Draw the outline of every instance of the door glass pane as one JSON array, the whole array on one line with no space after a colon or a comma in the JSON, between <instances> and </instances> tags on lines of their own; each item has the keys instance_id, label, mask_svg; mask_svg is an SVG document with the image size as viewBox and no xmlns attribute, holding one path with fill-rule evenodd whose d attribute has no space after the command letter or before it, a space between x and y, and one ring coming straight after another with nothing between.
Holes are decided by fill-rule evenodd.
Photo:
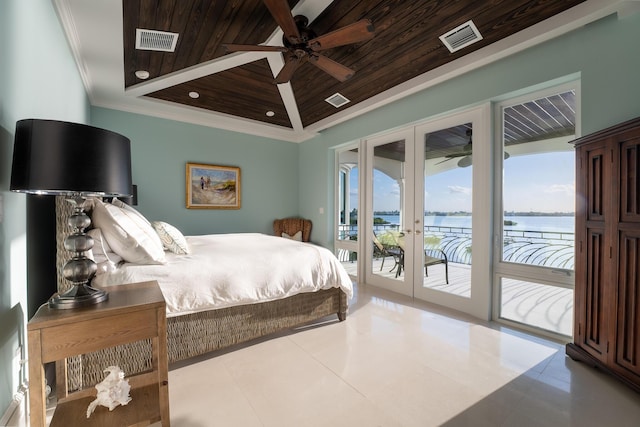
<instances>
[{"instance_id":1,"label":"door glass pane","mask_svg":"<svg viewBox=\"0 0 640 427\"><path fill-rule=\"evenodd\" d=\"M424 204L424 251L423 286L432 289L470 298L471 287L472 199L472 145L473 139L472 124L468 123L426 134L424 139L425 149Z\"/></svg>"},{"instance_id":2,"label":"door glass pane","mask_svg":"<svg viewBox=\"0 0 640 427\"><path fill-rule=\"evenodd\" d=\"M574 240L575 159L573 146L567 143L575 137L575 91L569 91L505 108L503 112L503 148L503 228L502 261L506 262L561 269L573 270Z\"/></svg>"},{"instance_id":3,"label":"door glass pane","mask_svg":"<svg viewBox=\"0 0 640 427\"><path fill-rule=\"evenodd\" d=\"M403 235L400 231L403 227L404 218L403 205L405 194L404 182L405 150L405 141L401 140L374 147L372 187L373 217L371 221L373 228L371 237L373 245L372 268L372 273L396 280L403 280Z\"/></svg>"},{"instance_id":4,"label":"door glass pane","mask_svg":"<svg viewBox=\"0 0 640 427\"><path fill-rule=\"evenodd\" d=\"M564 288L527 281L506 278L502 278L500 284L500 317L509 320L532 326L563 335L571 336L573 329L573 308L574 294L573 289Z\"/></svg>"},{"instance_id":5,"label":"door glass pane","mask_svg":"<svg viewBox=\"0 0 640 427\"><path fill-rule=\"evenodd\" d=\"M335 247L336 255L352 278L357 278L358 274L358 208L359 204L358 175L359 170L358 165L358 147L343 150L338 153L337 178L338 184L337 192L336 235Z\"/></svg>"},{"instance_id":6,"label":"door glass pane","mask_svg":"<svg viewBox=\"0 0 640 427\"><path fill-rule=\"evenodd\" d=\"M352 149L338 153L339 165L339 172L338 207L339 211L338 220L338 231L337 236L338 240L357 240L358 208L359 199L358 188L358 148Z\"/></svg>"},{"instance_id":7,"label":"door glass pane","mask_svg":"<svg viewBox=\"0 0 640 427\"><path fill-rule=\"evenodd\" d=\"M349 275L353 277L357 277L358 273L357 266L358 266L357 261L358 255L356 251L351 250L343 248L336 248L336 256Z\"/></svg>"}]
</instances>

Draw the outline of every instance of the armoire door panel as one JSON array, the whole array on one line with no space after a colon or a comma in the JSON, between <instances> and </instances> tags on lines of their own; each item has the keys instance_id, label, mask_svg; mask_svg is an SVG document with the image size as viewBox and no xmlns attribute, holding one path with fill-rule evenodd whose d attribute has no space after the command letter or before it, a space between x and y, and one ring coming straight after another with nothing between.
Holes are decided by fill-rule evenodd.
<instances>
[{"instance_id":1,"label":"armoire door panel","mask_svg":"<svg viewBox=\"0 0 640 427\"><path fill-rule=\"evenodd\" d=\"M587 166L586 170L587 174L586 179L587 187L587 221L604 221L606 208L605 203L605 196L603 192L605 188L604 184L605 176L604 170L605 166L605 152L604 148L599 148L588 151L586 160Z\"/></svg>"},{"instance_id":2,"label":"armoire door panel","mask_svg":"<svg viewBox=\"0 0 640 427\"><path fill-rule=\"evenodd\" d=\"M593 354L600 356L606 354L607 336L607 328L605 312L604 313L606 300L605 289L605 244L604 229L589 229L587 233L587 262L586 266L587 270L586 281L584 289L585 317L580 323L579 327L584 327L583 339L586 346L591 349Z\"/></svg>"},{"instance_id":3,"label":"armoire door panel","mask_svg":"<svg viewBox=\"0 0 640 427\"><path fill-rule=\"evenodd\" d=\"M639 171L640 165L640 137L622 142L620 149L620 197L620 221L625 222L640 222L640 196L638 192L640 191L640 175Z\"/></svg>"},{"instance_id":4,"label":"armoire door panel","mask_svg":"<svg viewBox=\"0 0 640 427\"><path fill-rule=\"evenodd\" d=\"M627 231L621 230L619 234L619 254L617 312L617 345L615 359L617 365L640 376L640 279L639 275L640 261L640 231Z\"/></svg>"}]
</instances>

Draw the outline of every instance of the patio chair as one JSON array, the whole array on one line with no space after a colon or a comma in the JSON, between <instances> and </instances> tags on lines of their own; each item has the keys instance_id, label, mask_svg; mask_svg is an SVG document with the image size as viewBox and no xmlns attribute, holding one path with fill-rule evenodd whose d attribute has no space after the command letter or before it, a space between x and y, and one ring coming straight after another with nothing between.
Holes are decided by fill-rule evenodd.
<instances>
[{"instance_id":1,"label":"patio chair","mask_svg":"<svg viewBox=\"0 0 640 427\"><path fill-rule=\"evenodd\" d=\"M424 258L425 276L429 277L428 276L428 267L434 265L441 264L445 264L445 274L446 284L449 284L448 273L448 261L447 256L443 250L439 249L425 249L424 254Z\"/></svg>"},{"instance_id":2,"label":"patio chair","mask_svg":"<svg viewBox=\"0 0 640 427\"><path fill-rule=\"evenodd\" d=\"M378 258L382 257L382 262L380 268L380 272L383 269L384 263L386 257L392 257L394 260L394 266L388 271L392 271L399 265L400 259L400 254L399 249L395 252L385 247L380 241L377 237L376 233L373 232L372 240L374 245L373 250L373 254L374 258Z\"/></svg>"},{"instance_id":3,"label":"patio chair","mask_svg":"<svg viewBox=\"0 0 640 427\"><path fill-rule=\"evenodd\" d=\"M428 276L428 267L439 264L445 264L445 276L446 284L449 284L448 273L448 260L445 252L439 249L428 248L424 250L424 260L425 276ZM398 269L396 272L396 278L399 277L404 267L404 236L401 235L398 239L398 243L401 253L399 259Z\"/></svg>"},{"instance_id":4,"label":"patio chair","mask_svg":"<svg viewBox=\"0 0 640 427\"><path fill-rule=\"evenodd\" d=\"M274 235L280 237L285 237L306 242L310 242L310 235L312 227L312 220L301 218L284 218L274 220L273 227Z\"/></svg>"}]
</instances>

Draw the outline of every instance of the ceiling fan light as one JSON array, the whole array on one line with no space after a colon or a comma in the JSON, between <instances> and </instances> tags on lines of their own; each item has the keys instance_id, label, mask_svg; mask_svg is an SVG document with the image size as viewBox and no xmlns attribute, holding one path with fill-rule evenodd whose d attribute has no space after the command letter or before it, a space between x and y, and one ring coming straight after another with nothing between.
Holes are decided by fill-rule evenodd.
<instances>
[{"instance_id":1,"label":"ceiling fan light","mask_svg":"<svg viewBox=\"0 0 640 427\"><path fill-rule=\"evenodd\" d=\"M144 70L139 70L135 72L136 77L142 80L145 80L149 78L150 77L150 73L148 71Z\"/></svg>"}]
</instances>

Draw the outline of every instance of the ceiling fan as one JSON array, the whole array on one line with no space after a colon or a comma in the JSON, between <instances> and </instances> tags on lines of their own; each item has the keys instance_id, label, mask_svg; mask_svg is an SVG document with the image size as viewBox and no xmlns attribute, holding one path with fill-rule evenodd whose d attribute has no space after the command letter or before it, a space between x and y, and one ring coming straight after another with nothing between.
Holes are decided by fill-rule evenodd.
<instances>
[{"instance_id":1,"label":"ceiling fan","mask_svg":"<svg viewBox=\"0 0 640 427\"><path fill-rule=\"evenodd\" d=\"M283 31L283 46L254 45L232 44L228 43L223 45L228 52L249 51L261 51L282 52L285 57L285 64L274 80L278 84L289 82L297 68L305 62L309 62L338 80L344 82L355 74L354 70L328 58L319 52L331 48L368 40L374 37L374 29L370 20L364 19L318 37L308 26L308 20L305 16L299 15L293 17L286 0L263 0L266 6L278 25Z\"/></svg>"},{"instance_id":2,"label":"ceiling fan","mask_svg":"<svg viewBox=\"0 0 640 427\"><path fill-rule=\"evenodd\" d=\"M462 168L472 166L472 129L467 129L466 134L469 139L460 152L452 154L446 155L444 160L438 163L439 164L456 158L463 157L458 161L457 166ZM510 156L505 150L504 155L504 160L508 159Z\"/></svg>"}]
</instances>

